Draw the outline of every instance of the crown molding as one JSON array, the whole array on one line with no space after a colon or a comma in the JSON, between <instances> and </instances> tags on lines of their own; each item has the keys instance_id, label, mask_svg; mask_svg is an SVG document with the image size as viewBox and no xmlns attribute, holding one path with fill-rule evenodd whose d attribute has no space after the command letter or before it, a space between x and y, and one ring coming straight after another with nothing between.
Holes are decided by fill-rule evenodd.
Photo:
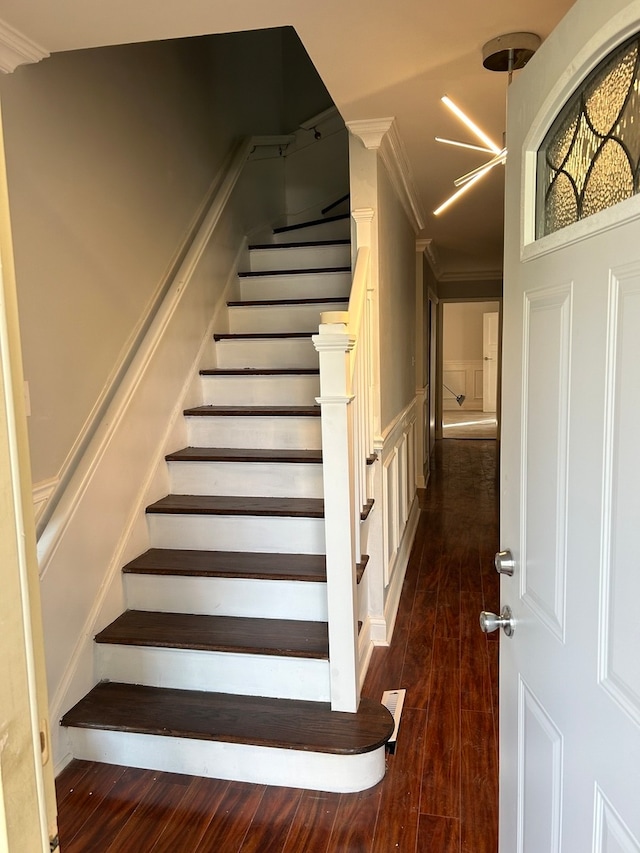
<instances>
[{"instance_id":1,"label":"crown molding","mask_svg":"<svg viewBox=\"0 0 640 853\"><path fill-rule=\"evenodd\" d=\"M49 52L4 21L0 19L0 71L7 73L13 72L18 66L29 63L36 63L49 56Z\"/></svg>"},{"instance_id":2,"label":"crown molding","mask_svg":"<svg viewBox=\"0 0 640 853\"><path fill-rule=\"evenodd\" d=\"M440 280L442 276L442 272L439 261L435 244L433 238L420 238L416 240L416 251L425 254L427 261L436 280Z\"/></svg>"},{"instance_id":3,"label":"crown molding","mask_svg":"<svg viewBox=\"0 0 640 853\"><path fill-rule=\"evenodd\" d=\"M495 270L477 271L463 272L465 271L444 273L439 277L439 281L443 282L484 281L502 281L503 277L503 272L501 268Z\"/></svg>"},{"instance_id":4,"label":"crown molding","mask_svg":"<svg viewBox=\"0 0 640 853\"><path fill-rule=\"evenodd\" d=\"M349 131L360 139L368 150L378 150L387 169L392 183L416 233L424 228L425 217L406 152L393 117L371 120L357 120L346 123Z\"/></svg>"}]
</instances>

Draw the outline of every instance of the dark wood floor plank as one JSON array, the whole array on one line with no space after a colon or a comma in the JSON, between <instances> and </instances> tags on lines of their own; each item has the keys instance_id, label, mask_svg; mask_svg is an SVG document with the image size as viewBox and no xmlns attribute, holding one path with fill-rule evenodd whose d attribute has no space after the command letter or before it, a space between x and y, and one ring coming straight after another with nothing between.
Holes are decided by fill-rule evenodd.
<instances>
[{"instance_id":1,"label":"dark wood floor plank","mask_svg":"<svg viewBox=\"0 0 640 853\"><path fill-rule=\"evenodd\" d=\"M203 615L130 610L125 612L96 636L96 642L103 643L234 652L249 652L258 654L323 659L328 658L328 633L326 623L318 622L275 619L257 619L241 617Z\"/></svg>"},{"instance_id":2,"label":"dark wood floor plank","mask_svg":"<svg viewBox=\"0 0 640 853\"><path fill-rule=\"evenodd\" d=\"M497 802L498 798L496 756L493 718L491 714L463 710L461 714L461 745L462 765L461 788L461 853L496 853L498 848L497 829Z\"/></svg>"},{"instance_id":3,"label":"dark wood floor plank","mask_svg":"<svg viewBox=\"0 0 640 853\"><path fill-rule=\"evenodd\" d=\"M417 840L417 832L423 770L424 748L427 715L426 711L409 708L403 711L395 754L390 758L388 768L388 779L383 787L380 809L380 817L377 822L371 853L386 853L397 850L403 853L414 853Z\"/></svg>"},{"instance_id":4,"label":"dark wood floor plank","mask_svg":"<svg viewBox=\"0 0 640 853\"><path fill-rule=\"evenodd\" d=\"M341 795L336 793L309 791L304 791L301 798L283 849L283 853L326 853L341 799Z\"/></svg>"},{"instance_id":5,"label":"dark wood floor plank","mask_svg":"<svg viewBox=\"0 0 640 853\"><path fill-rule=\"evenodd\" d=\"M55 780L56 794L56 798L59 808L64 806L68 797L73 795L76 790L77 786L90 785L90 778L84 779L89 773L94 774L97 772L98 766L77 759L73 759L64 769Z\"/></svg>"},{"instance_id":6,"label":"dark wood floor plank","mask_svg":"<svg viewBox=\"0 0 640 853\"><path fill-rule=\"evenodd\" d=\"M99 813L101 821L103 816L103 803L124 774L127 768L119 765L99 764L94 763L88 766L85 774L58 804L59 811L58 820L58 827L61 844L65 846L71 843L84 824Z\"/></svg>"},{"instance_id":7,"label":"dark wood floor plank","mask_svg":"<svg viewBox=\"0 0 640 853\"><path fill-rule=\"evenodd\" d=\"M251 785L247 783L231 782L228 787L201 840L193 853L236 853L240 848L267 787L259 785Z\"/></svg>"},{"instance_id":8,"label":"dark wood floor plank","mask_svg":"<svg viewBox=\"0 0 640 853\"><path fill-rule=\"evenodd\" d=\"M151 853L174 853L180 850L190 851L196 849L230 785L227 780L205 779L194 777L189 787L169 818L163 825L163 830Z\"/></svg>"},{"instance_id":9,"label":"dark wood floor plank","mask_svg":"<svg viewBox=\"0 0 640 853\"><path fill-rule=\"evenodd\" d=\"M373 788L356 794L343 794L337 811L332 833L327 848L327 853L368 853L373 849L372 845L376 826L379 819L382 786L378 785Z\"/></svg>"},{"instance_id":10,"label":"dark wood floor plank","mask_svg":"<svg viewBox=\"0 0 640 853\"><path fill-rule=\"evenodd\" d=\"M425 756L423 770L420 809L423 813L444 817L458 818L460 814L460 785L461 761L459 672L455 670L433 669L430 687L430 698L425 739Z\"/></svg>"},{"instance_id":11,"label":"dark wood floor plank","mask_svg":"<svg viewBox=\"0 0 640 853\"><path fill-rule=\"evenodd\" d=\"M460 853L460 823L457 819L421 814L419 819L418 838L418 844L417 849L418 853Z\"/></svg>"},{"instance_id":12,"label":"dark wood floor plank","mask_svg":"<svg viewBox=\"0 0 640 853\"><path fill-rule=\"evenodd\" d=\"M127 768L120 778L111 788L99 805L100 821L86 820L71 842L65 843L61 840L61 849L66 853L104 853L117 835L122 830L133 813L155 782L155 774L151 774L147 771L134 768Z\"/></svg>"},{"instance_id":13,"label":"dark wood floor plank","mask_svg":"<svg viewBox=\"0 0 640 853\"><path fill-rule=\"evenodd\" d=\"M104 847L105 853L119 853L130 850L149 851L153 849L163 832L166 823L185 795L191 781L189 777L176 774L159 772L155 774L155 781L135 808L131 815L108 847Z\"/></svg>"},{"instance_id":14,"label":"dark wood floor plank","mask_svg":"<svg viewBox=\"0 0 640 853\"><path fill-rule=\"evenodd\" d=\"M302 794L302 790L277 787L272 787L266 789L240 848L241 853L281 853L286 842L292 822L296 814Z\"/></svg>"}]
</instances>

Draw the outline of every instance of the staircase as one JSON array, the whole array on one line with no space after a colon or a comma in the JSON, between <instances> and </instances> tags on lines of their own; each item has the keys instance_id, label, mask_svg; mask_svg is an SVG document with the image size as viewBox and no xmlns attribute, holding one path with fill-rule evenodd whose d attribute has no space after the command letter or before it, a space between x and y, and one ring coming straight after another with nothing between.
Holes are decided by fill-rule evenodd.
<instances>
[{"instance_id":1,"label":"staircase","mask_svg":"<svg viewBox=\"0 0 640 853\"><path fill-rule=\"evenodd\" d=\"M384 745L393 730L393 718L381 704L362 698L357 714L331 711L320 412L318 357L311 340L323 311L346 310L351 279L348 217L334 216L274 232L273 242L249 247L250 270L240 273L239 299L228 303L228 331L215 335L216 366L201 371L202 405L185 411L190 446L166 456L173 492L147 508L151 548L123 568L127 610L96 636L97 672L103 680L64 717L75 757L212 777L343 792L369 788L384 775Z\"/></svg>"}]
</instances>

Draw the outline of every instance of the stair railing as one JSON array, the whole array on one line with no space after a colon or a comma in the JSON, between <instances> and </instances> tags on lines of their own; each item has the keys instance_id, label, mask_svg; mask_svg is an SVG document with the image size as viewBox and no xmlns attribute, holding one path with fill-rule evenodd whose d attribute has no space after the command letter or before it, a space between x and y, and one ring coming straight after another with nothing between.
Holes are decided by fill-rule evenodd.
<instances>
[{"instance_id":1,"label":"stair railing","mask_svg":"<svg viewBox=\"0 0 640 853\"><path fill-rule=\"evenodd\" d=\"M372 391L372 288L370 239L373 210L353 211L359 238L348 310L344 312L326 312L322 314L318 334L312 338L319 354L322 439L325 516L331 703L333 710L355 712L358 707L360 691L358 636L357 565L361 559L360 531L363 515L370 506L368 489L367 462L373 452Z\"/></svg>"}]
</instances>

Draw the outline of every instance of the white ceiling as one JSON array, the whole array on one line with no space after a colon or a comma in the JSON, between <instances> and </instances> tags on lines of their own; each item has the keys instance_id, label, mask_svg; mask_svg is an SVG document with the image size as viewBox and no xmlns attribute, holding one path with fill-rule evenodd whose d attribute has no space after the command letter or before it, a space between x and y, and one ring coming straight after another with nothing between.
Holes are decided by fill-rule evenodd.
<instances>
[{"instance_id":1,"label":"white ceiling","mask_svg":"<svg viewBox=\"0 0 640 853\"><path fill-rule=\"evenodd\" d=\"M431 211L452 193L454 178L485 161L484 155L435 143L435 135L475 141L439 101L447 93L499 144L502 140L507 85L505 75L482 68L481 46L494 37L512 31L535 32L544 39L570 7L574 0L453 0L438 5L421 0L191 0L0 0L0 19L47 52L132 42L290 25L296 29L345 120L395 118L425 215L425 227L419 236L431 239L443 278L490 278L501 270L504 169L500 165L439 218Z\"/></svg>"}]
</instances>

